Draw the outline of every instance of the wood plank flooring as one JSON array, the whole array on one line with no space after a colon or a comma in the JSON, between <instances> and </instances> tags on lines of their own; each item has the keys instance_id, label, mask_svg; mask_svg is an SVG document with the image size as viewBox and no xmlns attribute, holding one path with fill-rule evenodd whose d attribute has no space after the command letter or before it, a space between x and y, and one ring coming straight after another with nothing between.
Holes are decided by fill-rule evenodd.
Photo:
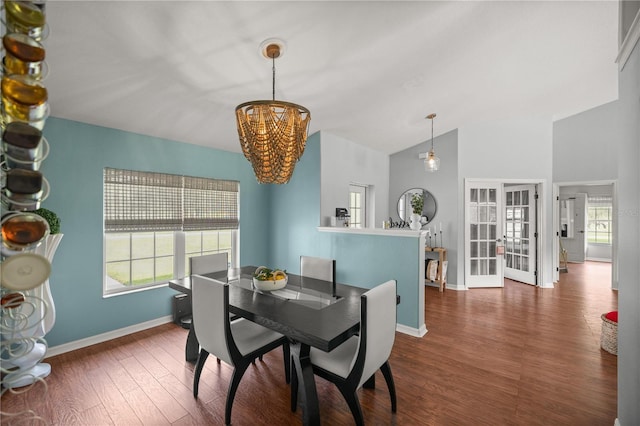
<instances>
[{"instance_id":1,"label":"wood plank flooring","mask_svg":"<svg viewBox=\"0 0 640 426\"><path fill-rule=\"evenodd\" d=\"M617 308L617 292L610 290L610 263L588 262L584 264L571 264L554 289L541 289L507 280L504 289L476 289L464 292L448 291L440 294L434 286L426 289L426 317L428 334L421 339L398 333L390 361L398 393L398 413L392 415L387 389L381 374L377 373L376 390L360 390L359 395L367 425L612 425L616 417L617 385L617 357L600 349L601 314ZM193 365L184 361L184 345L187 332L176 325L168 324L97 345L49 358L53 373L46 379L48 390L38 384L22 394L5 393L2 398L2 424L101 425L215 425L223 424L225 395L231 374L231 368L210 358L202 374L198 400L192 397ZM292 413L289 408L289 387L285 384L281 350L276 350L248 370L240 385L233 408L232 419L234 425L301 425L301 412ZM316 377L323 425L353 425L348 407L335 387L322 379ZM30 409L42 422L30 418L25 414L11 417L5 413L18 413Z\"/></svg>"}]
</instances>

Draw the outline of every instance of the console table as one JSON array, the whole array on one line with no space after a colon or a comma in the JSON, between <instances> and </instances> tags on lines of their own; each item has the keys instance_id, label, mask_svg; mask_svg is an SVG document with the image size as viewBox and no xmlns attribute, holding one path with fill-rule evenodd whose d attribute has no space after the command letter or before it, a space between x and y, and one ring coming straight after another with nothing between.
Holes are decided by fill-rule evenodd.
<instances>
[{"instance_id":1,"label":"console table","mask_svg":"<svg viewBox=\"0 0 640 426\"><path fill-rule=\"evenodd\" d=\"M446 287L446 278L443 274L443 262L447 260L447 249L440 247L431 247L425 246L425 257L430 258L429 254L437 255L438 265L437 274L435 280L430 280L425 277L425 282L434 282L438 283L439 287L439 291L442 292Z\"/></svg>"}]
</instances>

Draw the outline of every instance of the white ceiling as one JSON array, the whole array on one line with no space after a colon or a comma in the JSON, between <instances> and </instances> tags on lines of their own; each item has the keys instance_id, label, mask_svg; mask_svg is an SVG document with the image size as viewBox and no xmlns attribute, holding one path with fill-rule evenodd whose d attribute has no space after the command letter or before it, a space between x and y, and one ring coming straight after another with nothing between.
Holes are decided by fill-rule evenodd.
<instances>
[{"instance_id":1,"label":"white ceiling","mask_svg":"<svg viewBox=\"0 0 640 426\"><path fill-rule=\"evenodd\" d=\"M260 56L259 45L265 38L282 38L288 46L283 58L276 60L276 98L304 105L311 111L310 133L323 130L389 154L429 140L431 130L426 115L435 111L435 136L475 122L525 116L562 118L617 99L617 54L618 1L450 1L256 2L234 1L74 1L48 0L46 11L51 35L44 41L50 72L45 82L53 116L240 153L234 114L235 107L245 101L271 98L272 71L270 61Z\"/></svg>"}]
</instances>

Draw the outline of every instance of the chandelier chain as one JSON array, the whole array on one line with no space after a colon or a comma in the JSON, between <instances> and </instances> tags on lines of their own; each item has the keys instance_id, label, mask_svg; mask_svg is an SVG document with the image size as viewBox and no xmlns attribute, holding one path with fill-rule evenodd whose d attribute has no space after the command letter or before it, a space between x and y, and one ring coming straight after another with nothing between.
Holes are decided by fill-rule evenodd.
<instances>
[{"instance_id":1,"label":"chandelier chain","mask_svg":"<svg viewBox=\"0 0 640 426\"><path fill-rule=\"evenodd\" d=\"M272 100L275 101L275 75L276 71L275 66L275 55L273 55L272 58Z\"/></svg>"}]
</instances>

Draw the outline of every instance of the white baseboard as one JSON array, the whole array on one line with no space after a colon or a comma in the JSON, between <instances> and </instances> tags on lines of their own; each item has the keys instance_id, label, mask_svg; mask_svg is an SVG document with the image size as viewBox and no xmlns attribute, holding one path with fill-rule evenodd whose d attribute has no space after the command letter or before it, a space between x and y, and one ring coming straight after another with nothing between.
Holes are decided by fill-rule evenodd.
<instances>
[{"instance_id":1,"label":"white baseboard","mask_svg":"<svg viewBox=\"0 0 640 426\"><path fill-rule=\"evenodd\" d=\"M587 257L584 259L588 261L603 262L608 263L612 263L612 259L610 258L601 258L591 257Z\"/></svg>"},{"instance_id":2,"label":"white baseboard","mask_svg":"<svg viewBox=\"0 0 640 426\"><path fill-rule=\"evenodd\" d=\"M418 329L401 324L396 324L396 331L409 335L416 337L423 337L428 331L425 324L424 326L424 324Z\"/></svg>"},{"instance_id":3,"label":"white baseboard","mask_svg":"<svg viewBox=\"0 0 640 426\"><path fill-rule=\"evenodd\" d=\"M458 285L453 283L446 283L444 287L448 290L459 291L464 291L468 289L462 285ZM425 281L425 286L430 286L432 287L439 288L439 285L436 283Z\"/></svg>"},{"instance_id":4,"label":"white baseboard","mask_svg":"<svg viewBox=\"0 0 640 426\"><path fill-rule=\"evenodd\" d=\"M108 332L82 339L56 346L47 348L45 359L51 357L75 350L79 349L134 333L158 326L164 324L169 323L173 321L173 316L167 316L148 321Z\"/></svg>"},{"instance_id":5,"label":"white baseboard","mask_svg":"<svg viewBox=\"0 0 640 426\"><path fill-rule=\"evenodd\" d=\"M554 283L552 282L546 282L548 283L543 283L538 286L541 288L555 288Z\"/></svg>"},{"instance_id":6,"label":"white baseboard","mask_svg":"<svg viewBox=\"0 0 640 426\"><path fill-rule=\"evenodd\" d=\"M614 422L614 426L621 426L621 423L620 423L618 418L616 418Z\"/></svg>"}]
</instances>

